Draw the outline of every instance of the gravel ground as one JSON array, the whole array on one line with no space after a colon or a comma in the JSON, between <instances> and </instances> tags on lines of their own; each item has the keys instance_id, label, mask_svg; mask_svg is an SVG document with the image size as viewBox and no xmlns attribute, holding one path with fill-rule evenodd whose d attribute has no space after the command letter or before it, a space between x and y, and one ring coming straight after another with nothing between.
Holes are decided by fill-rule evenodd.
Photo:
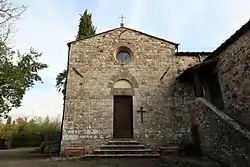
<instances>
[{"instance_id":1,"label":"gravel ground","mask_svg":"<svg viewBox=\"0 0 250 167\"><path fill-rule=\"evenodd\" d=\"M58 158L47 158L51 156L32 153L31 155L30 151L34 150L34 148L30 149L29 147L25 149L18 149L4 150L0 150L0 167L190 167L220 167L216 164L214 162L210 162L205 159L196 160L188 158L178 158L174 157L160 158L102 158L95 159L73 160L58 160Z\"/></svg>"}]
</instances>

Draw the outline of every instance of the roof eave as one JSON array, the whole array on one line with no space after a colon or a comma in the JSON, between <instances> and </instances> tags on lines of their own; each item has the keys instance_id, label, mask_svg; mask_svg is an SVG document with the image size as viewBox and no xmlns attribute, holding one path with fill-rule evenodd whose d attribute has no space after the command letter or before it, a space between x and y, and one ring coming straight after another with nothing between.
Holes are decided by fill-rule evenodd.
<instances>
[{"instance_id":1,"label":"roof eave","mask_svg":"<svg viewBox=\"0 0 250 167\"><path fill-rule=\"evenodd\" d=\"M160 40L164 42L172 44L176 46L176 49L179 45L179 43L172 42L165 39L154 36L140 31L133 29L125 27L118 27L120 28L116 28L101 32L87 37L82 39L72 41L67 43L68 46L72 44L73 43L80 41L85 40L89 38L95 37L95 36L99 35L113 31L117 29L123 28L124 29L130 30L144 35L146 36Z\"/></svg>"},{"instance_id":2,"label":"roof eave","mask_svg":"<svg viewBox=\"0 0 250 167\"><path fill-rule=\"evenodd\" d=\"M203 56L207 56L212 54L212 52L207 52L203 51L199 52L190 52L186 51L188 52L177 52L176 55L179 56L197 56L198 55Z\"/></svg>"},{"instance_id":3,"label":"roof eave","mask_svg":"<svg viewBox=\"0 0 250 167\"><path fill-rule=\"evenodd\" d=\"M190 67L187 69L176 78L176 79L182 81L180 82L186 81L184 80L189 77L186 77L187 75L194 71L200 70L200 68L204 67L213 63L218 62L219 58L220 57L215 57L214 59L208 60L204 62L202 62L191 67Z\"/></svg>"}]
</instances>

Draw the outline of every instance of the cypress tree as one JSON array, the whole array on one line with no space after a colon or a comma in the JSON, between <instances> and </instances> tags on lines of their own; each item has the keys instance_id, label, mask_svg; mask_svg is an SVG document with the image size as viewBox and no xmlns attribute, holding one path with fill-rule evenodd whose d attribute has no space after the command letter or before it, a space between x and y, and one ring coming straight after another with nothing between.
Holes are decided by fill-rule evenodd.
<instances>
[{"instance_id":1,"label":"cypress tree","mask_svg":"<svg viewBox=\"0 0 250 167\"><path fill-rule=\"evenodd\" d=\"M79 27L77 35L76 40L82 39L95 34L96 32L96 27L93 25L92 20L92 14L85 10L83 14L84 15L79 15L81 16L80 18ZM64 97L65 96L66 88L66 84L67 72L68 71L64 70L62 72L57 75L56 82L56 86L58 91L63 93Z\"/></svg>"},{"instance_id":2,"label":"cypress tree","mask_svg":"<svg viewBox=\"0 0 250 167\"><path fill-rule=\"evenodd\" d=\"M80 19L79 27L77 36L76 38L77 40L82 39L95 34L96 32L96 27L93 25L92 20L92 15L90 12L89 14L87 10L85 10L83 15L79 15L81 16Z\"/></svg>"}]
</instances>

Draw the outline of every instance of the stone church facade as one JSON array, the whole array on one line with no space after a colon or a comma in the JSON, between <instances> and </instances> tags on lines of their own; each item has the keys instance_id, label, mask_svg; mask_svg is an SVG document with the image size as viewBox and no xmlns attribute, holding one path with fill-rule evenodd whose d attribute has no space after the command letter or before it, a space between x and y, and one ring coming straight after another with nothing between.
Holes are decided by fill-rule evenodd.
<instances>
[{"instance_id":1,"label":"stone church facade","mask_svg":"<svg viewBox=\"0 0 250 167\"><path fill-rule=\"evenodd\" d=\"M190 128L194 126L198 127L202 151L208 156L231 166L249 166L250 136L250 111L250 91L249 87L250 83L250 21L244 25L216 49L212 52L178 52L178 44L125 27L120 27L77 41L69 43L67 84L64 108L62 133L61 150L69 146L79 146L85 148L85 152L89 153L112 140L135 140L148 145L151 149L157 149L162 146L171 145L177 145L186 140L193 142L194 137Z\"/></svg>"},{"instance_id":2,"label":"stone church facade","mask_svg":"<svg viewBox=\"0 0 250 167\"><path fill-rule=\"evenodd\" d=\"M149 35L135 30L124 27L120 27L109 31L98 34L83 40L73 42L69 44L69 56L67 86L63 127L63 134L62 145L73 145L84 146L87 153L91 151L102 144L116 138L131 138L150 145L152 147L158 147L167 143L174 143L186 137L185 135L189 130L188 122L181 112L176 109L176 105L189 96L188 93L182 95L182 99L177 97L176 84L176 77L181 71L190 66L199 62L200 57L198 55L176 55L178 44L155 37ZM142 113L138 112L141 108L144 112Z\"/></svg>"}]
</instances>

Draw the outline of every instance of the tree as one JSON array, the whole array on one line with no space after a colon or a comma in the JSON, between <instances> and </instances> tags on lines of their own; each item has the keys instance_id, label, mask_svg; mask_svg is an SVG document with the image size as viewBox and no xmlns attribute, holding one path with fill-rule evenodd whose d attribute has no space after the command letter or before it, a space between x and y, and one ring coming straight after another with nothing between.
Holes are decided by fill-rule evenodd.
<instances>
[{"instance_id":1,"label":"tree","mask_svg":"<svg viewBox=\"0 0 250 167\"><path fill-rule=\"evenodd\" d=\"M38 74L39 71L48 67L45 63L41 63L37 60L42 54L37 52L33 49L30 49L30 52L22 54L17 51L17 57L15 57L16 61L14 61L14 56L15 52L11 51L7 52L7 54L2 56L0 53L0 57L8 57L6 58L1 58L0 61L0 116L7 116L9 112L12 108L16 108L21 106L21 101L26 91L33 87L36 81L42 82L42 78Z\"/></svg>"},{"instance_id":2,"label":"tree","mask_svg":"<svg viewBox=\"0 0 250 167\"><path fill-rule=\"evenodd\" d=\"M78 40L83 39L87 37L95 34L96 32L96 27L93 25L92 20L92 14L85 10L83 15L79 15L82 17L80 17L78 33L77 32L76 40ZM64 97L65 96L66 90L66 85L67 71L65 70L62 71L64 72L59 73L56 78L56 87L58 91L63 93Z\"/></svg>"},{"instance_id":3,"label":"tree","mask_svg":"<svg viewBox=\"0 0 250 167\"><path fill-rule=\"evenodd\" d=\"M60 131L60 126L61 122L58 120L53 120L48 117L44 118L40 117L35 117L30 120L28 120L25 116L24 118L20 117L12 121L10 117L9 117L6 123L0 123L0 139L3 139L8 140L9 146L19 147L22 146L39 146L41 142L43 139L43 135L47 133L51 134L58 134ZM55 141L59 139L55 138ZM55 137L53 136L57 137L57 135L52 136Z\"/></svg>"},{"instance_id":4,"label":"tree","mask_svg":"<svg viewBox=\"0 0 250 167\"><path fill-rule=\"evenodd\" d=\"M16 21L20 18L21 15L25 12L26 8L24 5L14 5L9 1L11 0L0 0L0 27L1 31L0 32L0 36L1 42L6 41L9 37L9 36L12 32L12 27Z\"/></svg>"},{"instance_id":5,"label":"tree","mask_svg":"<svg viewBox=\"0 0 250 167\"><path fill-rule=\"evenodd\" d=\"M94 35L96 32L96 28L92 23L92 15L90 12L89 14L87 10L85 10L83 15L79 15L81 16L80 19L79 27L78 32L76 39L79 40L87 37L91 35Z\"/></svg>"},{"instance_id":6,"label":"tree","mask_svg":"<svg viewBox=\"0 0 250 167\"><path fill-rule=\"evenodd\" d=\"M31 48L29 53L25 53L21 54L19 51L15 52L11 47L9 47L7 42L10 38L10 34L12 33L12 27L14 24L20 17L27 7L14 5L8 0L0 0L0 53L0 119L3 115L7 118L9 112L12 108L16 108L21 105L21 101L26 91L33 87L36 81L42 81L41 77L38 74L39 71L48 67L47 65L38 61L38 58L42 55Z\"/></svg>"},{"instance_id":7,"label":"tree","mask_svg":"<svg viewBox=\"0 0 250 167\"><path fill-rule=\"evenodd\" d=\"M56 78L56 86L58 90L58 91L63 93L63 95L65 95L66 87L66 83L67 71L65 70L62 71L64 72L59 73Z\"/></svg>"}]
</instances>

